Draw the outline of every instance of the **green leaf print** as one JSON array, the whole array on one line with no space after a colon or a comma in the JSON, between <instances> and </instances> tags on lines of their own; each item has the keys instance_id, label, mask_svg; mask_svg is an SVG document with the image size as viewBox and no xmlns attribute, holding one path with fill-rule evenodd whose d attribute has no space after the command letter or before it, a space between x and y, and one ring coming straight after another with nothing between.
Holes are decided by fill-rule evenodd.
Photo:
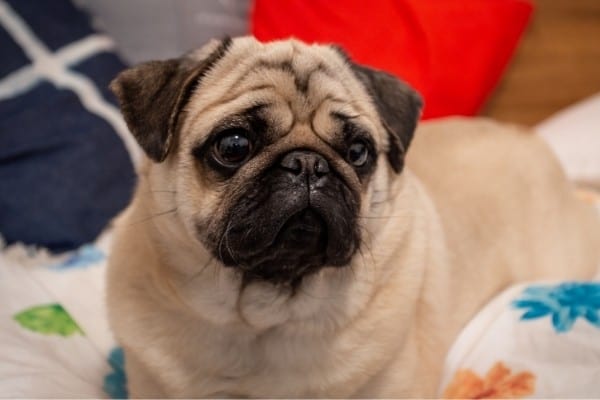
<instances>
[{"instance_id":1,"label":"green leaf print","mask_svg":"<svg viewBox=\"0 0 600 400\"><path fill-rule=\"evenodd\" d=\"M50 304L32 307L17 314L13 317L22 327L38 333L49 335L60 335L66 337L77 333L84 335L83 331L60 304Z\"/></svg>"}]
</instances>

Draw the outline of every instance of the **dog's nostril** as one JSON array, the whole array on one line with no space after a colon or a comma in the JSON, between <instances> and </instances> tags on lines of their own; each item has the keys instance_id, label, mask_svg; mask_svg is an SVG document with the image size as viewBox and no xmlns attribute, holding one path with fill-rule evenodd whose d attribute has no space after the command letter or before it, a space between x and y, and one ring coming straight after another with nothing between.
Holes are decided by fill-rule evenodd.
<instances>
[{"instance_id":1,"label":"dog's nostril","mask_svg":"<svg viewBox=\"0 0 600 400\"><path fill-rule=\"evenodd\" d=\"M280 164L283 168L293 173L298 174L302 173L304 169L303 164L299 157L291 153L284 157Z\"/></svg>"},{"instance_id":2,"label":"dog's nostril","mask_svg":"<svg viewBox=\"0 0 600 400\"><path fill-rule=\"evenodd\" d=\"M320 155L314 152L303 150L297 150L289 153L284 156L279 165L295 175L308 174L320 177L329 173L330 169L327 161Z\"/></svg>"},{"instance_id":3,"label":"dog's nostril","mask_svg":"<svg viewBox=\"0 0 600 400\"><path fill-rule=\"evenodd\" d=\"M328 174L330 170L329 171L329 166L326 160L319 156L319 157L315 162L314 167L314 171L315 175L319 177Z\"/></svg>"}]
</instances>

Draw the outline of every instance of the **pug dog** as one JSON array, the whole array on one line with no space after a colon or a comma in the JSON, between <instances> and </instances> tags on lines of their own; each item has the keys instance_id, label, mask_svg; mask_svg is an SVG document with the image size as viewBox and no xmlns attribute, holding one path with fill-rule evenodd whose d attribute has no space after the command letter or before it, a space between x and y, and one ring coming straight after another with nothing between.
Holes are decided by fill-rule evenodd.
<instances>
[{"instance_id":1,"label":"pug dog","mask_svg":"<svg viewBox=\"0 0 600 400\"><path fill-rule=\"evenodd\" d=\"M485 302L512 282L543 278L588 278L600 262L600 222L594 209L578 200L555 159L539 139L520 128L482 119L450 118L422 124L414 135L423 102L415 91L392 75L356 64L339 47L290 40L262 43L250 37L215 41L178 59L148 62L124 71L111 83L128 126L146 154L133 200L116 224L107 285L109 319L117 339L124 349L129 390L132 397L253 397L266 398L435 397L445 355L460 330Z\"/></svg>"}]
</instances>

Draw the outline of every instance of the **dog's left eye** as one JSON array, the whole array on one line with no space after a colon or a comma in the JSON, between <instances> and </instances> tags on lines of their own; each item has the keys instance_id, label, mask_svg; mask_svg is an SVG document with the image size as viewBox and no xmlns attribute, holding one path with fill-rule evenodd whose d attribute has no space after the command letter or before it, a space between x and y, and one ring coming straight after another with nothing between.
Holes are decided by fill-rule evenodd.
<instances>
[{"instance_id":1,"label":"dog's left eye","mask_svg":"<svg viewBox=\"0 0 600 400\"><path fill-rule=\"evenodd\" d=\"M347 157L348 161L355 167L360 167L364 165L367 161L369 153L367 146L363 141L354 141L350 146L348 150Z\"/></svg>"},{"instance_id":2,"label":"dog's left eye","mask_svg":"<svg viewBox=\"0 0 600 400\"><path fill-rule=\"evenodd\" d=\"M251 150L251 142L248 137L247 132L243 129L235 128L222 133L216 141L214 147L214 152L218 161L222 164L229 167L237 167L246 161L250 154Z\"/></svg>"}]
</instances>

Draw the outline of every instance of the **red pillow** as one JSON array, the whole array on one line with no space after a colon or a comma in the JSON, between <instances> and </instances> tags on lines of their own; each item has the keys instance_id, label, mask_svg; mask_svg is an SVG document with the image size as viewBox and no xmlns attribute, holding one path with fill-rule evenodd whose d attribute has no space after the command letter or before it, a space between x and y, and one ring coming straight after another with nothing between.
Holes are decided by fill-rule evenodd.
<instances>
[{"instance_id":1,"label":"red pillow","mask_svg":"<svg viewBox=\"0 0 600 400\"><path fill-rule=\"evenodd\" d=\"M452 115L475 115L497 83L514 51L534 9L527 0L450 0L438 1L416 0L381 0L375 1L353 0L336 1L326 0L255 0L252 16L252 32L261 42L293 36L308 42L340 43L357 62L388 71L407 81L422 94L425 100L424 118Z\"/></svg>"}]
</instances>

